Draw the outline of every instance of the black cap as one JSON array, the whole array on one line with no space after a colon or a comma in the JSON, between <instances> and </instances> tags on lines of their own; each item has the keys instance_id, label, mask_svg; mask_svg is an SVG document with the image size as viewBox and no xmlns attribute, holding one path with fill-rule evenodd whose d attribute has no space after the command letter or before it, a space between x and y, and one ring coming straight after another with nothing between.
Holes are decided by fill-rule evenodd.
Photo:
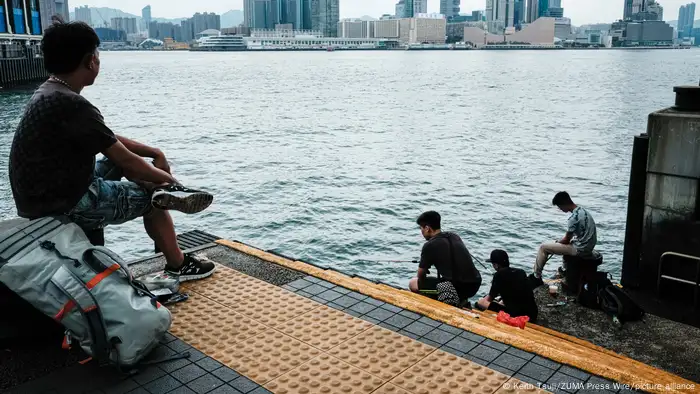
<instances>
[{"instance_id":1,"label":"black cap","mask_svg":"<svg viewBox=\"0 0 700 394\"><path fill-rule=\"evenodd\" d=\"M509 257L506 251L498 249L491 251L491 253L490 258L486 260L487 262L492 263L493 263L504 266L509 266Z\"/></svg>"}]
</instances>

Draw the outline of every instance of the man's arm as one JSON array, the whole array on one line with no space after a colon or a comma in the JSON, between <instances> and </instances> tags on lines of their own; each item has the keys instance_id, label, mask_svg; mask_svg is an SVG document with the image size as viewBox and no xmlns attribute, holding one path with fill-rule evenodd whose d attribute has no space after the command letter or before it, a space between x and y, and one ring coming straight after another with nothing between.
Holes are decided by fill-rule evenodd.
<instances>
[{"instance_id":1,"label":"man's arm","mask_svg":"<svg viewBox=\"0 0 700 394\"><path fill-rule=\"evenodd\" d=\"M170 166L164 154L160 149L151 147L122 136L117 136L117 139L131 152L141 157L146 157L153 158L153 165L158 168L170 174L171 174Z\"/></svg>"},{"instance_id":2,"label":"man's arm","mask_svg":"<svg viewBox=\"0 0 700 394\"><path fill-rule=\"evenodd\" d=\"M573 233L571 232L567 232L562 239L558 241L558 243L563 244L570 244L572 239L573 239Z\"/></svg>"},{"instance_id":3,"label":"man's arm","mask_svg":"<svg viewBox=\"0 0 700 394\"><path fill-rule=\"evenodd\" d=\"M149 146L135 141L123 136L117 135L117 139L130 151L135 154L141 157L148 157L154 159L163 154L159 149L155 148Z\"/></svg>"},{"instance_id":4,"label":"man's arm","mask_svg":"<svg viewBox=\"0 0 700 394\"><path fill-rule=\"evenodd\" d=\"M154 166L149 164L136 154L125 147L122 142L118 141L102 152L105 156L123 170L124 174L128 179L148 182L160 185L163 184L172 184L177 181L168 173Z\"/></svg>"}]
</instances>

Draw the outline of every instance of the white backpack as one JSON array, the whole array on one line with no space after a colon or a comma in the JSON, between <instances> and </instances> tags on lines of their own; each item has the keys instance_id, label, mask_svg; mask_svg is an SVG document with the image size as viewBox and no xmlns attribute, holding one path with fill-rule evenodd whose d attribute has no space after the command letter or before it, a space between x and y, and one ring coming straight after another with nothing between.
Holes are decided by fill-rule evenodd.
<instances>
[{"instance_id":1,"label":"white backpack","mask_svg":"<svg viewBox=\"0 0 700 394\"><path fill-rule=\"evenodd\" d=\"M79 226L62 217L48 217L29 221L24 221L0 232L0 281L11 290L46 315L53 318L65 327L67 343L76 342L100 365L115 365L119 367L133 367L154 349L172 324L172 315L144 285L134 279L126 264L118 255L106 248L93 246Z\"/></svg>"}]
</instances>

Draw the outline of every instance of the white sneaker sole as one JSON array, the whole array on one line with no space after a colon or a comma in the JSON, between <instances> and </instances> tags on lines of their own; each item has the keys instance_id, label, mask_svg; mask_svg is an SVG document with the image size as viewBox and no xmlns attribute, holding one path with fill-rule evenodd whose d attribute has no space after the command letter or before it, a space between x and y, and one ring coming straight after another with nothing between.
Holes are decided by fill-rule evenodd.
<instances>
[{"instance_id":1,"label":"white sneaker sole","mask_svg":"<svg viewBox=\"0 0 700 394\"><path fill-rule=\"evenodd\" d=\"M174 210L189 214L194 214L203 211L209 207L213 201L213 197L211 194L203 192L187 193L178 192L174 193L168 192L155 192L152 198L152 203L155 208L163 210Z\"/></svg>"},{"instance_id":2,"label":"white sneaker sole","mask_svg":"<svg viewBox=\"0 0 700 394\"><path fill-rule=\"evenodd\" d=\"M190 275L184 276L186 275L180 275L179 280L180 278L180 283L181 283L194 280L198 280L206 278L210 276L216 271L216 267L215 266L212 270L206 273L197 275Z\"/></svg>"}]
</instances>

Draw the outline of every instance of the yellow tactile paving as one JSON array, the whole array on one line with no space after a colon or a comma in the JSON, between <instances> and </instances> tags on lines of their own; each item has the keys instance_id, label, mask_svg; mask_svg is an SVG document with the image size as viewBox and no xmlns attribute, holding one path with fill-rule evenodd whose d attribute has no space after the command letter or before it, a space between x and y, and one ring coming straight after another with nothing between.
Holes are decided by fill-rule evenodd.
<instances>
[{"instance_id":1,"label":"yellow tactile paving","mask_svg":"<svg viewBox=\"0 0 700 394\"><path fill-rule=\"evenodd\" d=\"M341 394L372 393L386 381L353 367L327 354L322 355L278 378L268 383L264 387L276 394L332 394L336 393Z\"/></svg>"},{"instance_id":2,"label":"yellow tactile paving","mask_svg":"<svg viewBox=\"0 0 700 394\"><path fill-rule=\"evenodd\" d=\"M419 361L435 350L434 348L404 336L378 326L374 327L332 349L328 353L341 360L370 373L385 379L391 379Z\"/></svg>"},{"instance_id":3,"label":"yellow tactile paving","mask_svg":"<svg viewBox=\"0 0 700 394\"><path fill-rule=\"evenodd\" d=\"M515 378L510 378L501 388L496 391L496 394L544 394L549 392L538 388L534 385L530 383L523 382Z\"/></svg>"},{"instance_id":4,"label":"yellow tactile paving","mask_svg":"<svg viewBox=\"0 0 700 394\"><path fill-rule=\"evenodd\" d=\"M231 308L236 312L269 326L274 327L279 325L322 305L304 297L297 295L279 287L251 277L226 267L219 265L216 272L208 279L186 285L186 289L203 295Z\"/></svg>"},{"instance_id":5,"label":"yellow tactile paving","mask_svg":"<svg viewBox=\"0 0 700 394\"><path fill-rule=\"evenodd\" d=\"M373 324L367 322L331 308L325 306L321 306L298 317L277 328L286 334L298 339L319 349L326 350L338 345L359 334L373 327Z\"/></svg>"},{"instance_id":6,"label":"yellow tactile paving","mask_svg":"<svg viewBox=\"0 0 700 394\"><path fill-rule=\"evenodd\" d=\"M393 384L389 383L387 383L378 389L373 392L373 394L411 394L411 393Z\"/></svg>"},{"instance_id":7,"label":"yellow tactile paving","mask_svg":"<svg viewBox=\"0 0 700 394\"><path fill-rule=\"evenodd\" d=\"M268 328L257 321L236 313L232 309L197 294L190 294L189 301L172 305L169 309L173 315L173 324L170 331L174 335L205 352L214 352L220 349L232 347L234 343L244 340L264 331Z\"/></svg>"},{"instance_id":8,"label":"yellow tactile paving","mask_svg":"<svg viewBox=\"0 0 700 394\"><path fill-rule=\"evenodd\" d=\"M213 357L260 384L263 384L299 366L320 355L321 351L273 329L267 331L241 342L235 344L229 348L219 350L213 353Z\"/></svg>"},{"instance_id":9,"label":"yellow tactile paving","mask_svg":"<svg viewBox=\"0 0 700 394\"><path fill-rule=\"evenodd\" d=\"M275 393L302 394L329 393L426 394L430 393L491 394L501 389L500 394L539 393L543 391L528 391L525 383L511 385L502 389L508 378L504 375L393 332L220 265L218 271L210 278L182 286L190 295L190 300L169 307L174 317L172 333L201 351Z\"/></svg>"},{"instance_id":10,"label":"yellow tactile paving","mask_svg":"<svg viewBox=\"0 0 700 394\"><path fill-rule=\"evenodd\" d=\"M493 393L503 386L508 380L508 376L471 362L440 350L437 350L423 359L395 378L390 382L415 394L427 394L438 393L442 394L473 393L488 394Z\"/></svg>"}]
</instances>

